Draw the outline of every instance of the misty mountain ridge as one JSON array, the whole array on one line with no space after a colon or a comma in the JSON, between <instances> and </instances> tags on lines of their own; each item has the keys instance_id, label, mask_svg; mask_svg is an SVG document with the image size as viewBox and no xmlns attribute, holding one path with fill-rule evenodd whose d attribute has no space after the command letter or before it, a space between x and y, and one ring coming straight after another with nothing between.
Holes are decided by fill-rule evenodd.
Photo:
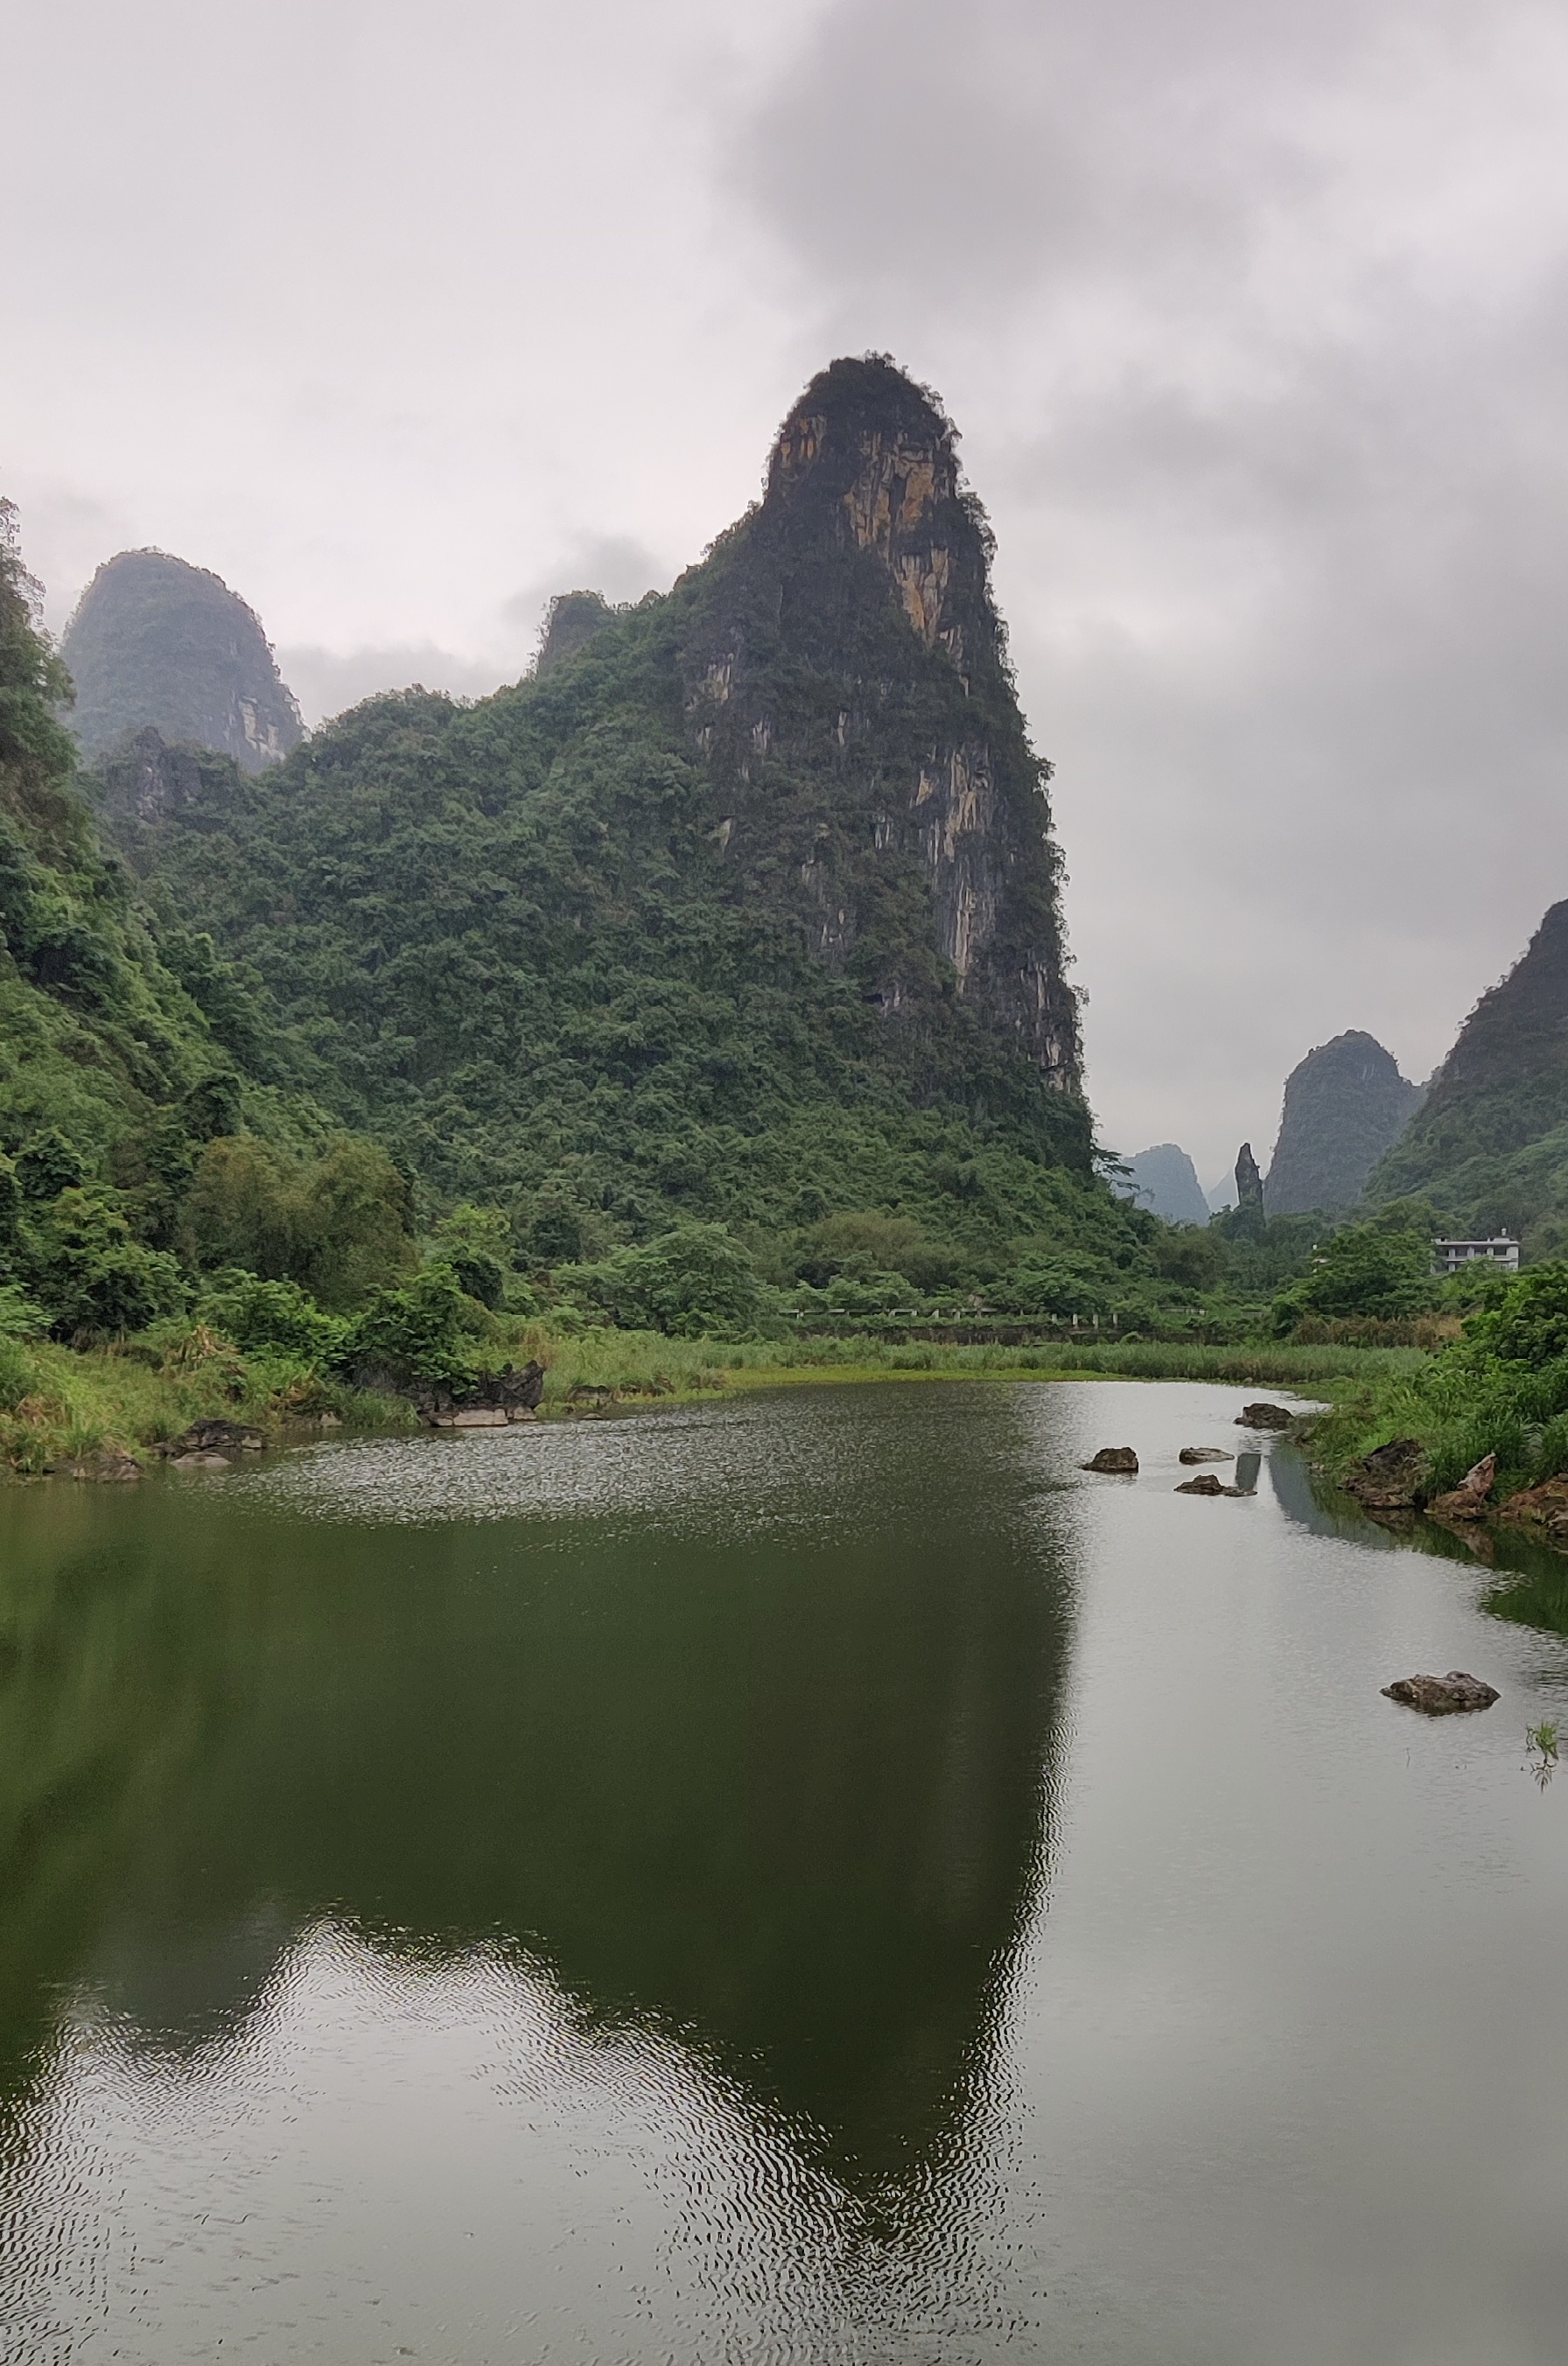
<instances>
[{"instance_id":1,"label":"misty mountain ridge","mask_svg":"<svg viewBox=\"0 0 1568 2366\"><path fill-rule=\"evenodd\" d=\"M101 758L134 735L152 727L164 742L216 750L253 772L285 757L306 736L298 705L280 674L258 616L216 575L159 550L122 551L98 568L65 629L61 652L76 693L69 721L85 758Z\"/></svg>"},{"instance_id":2,"label":"misty mountain ridge","mask_svg":"<svg viewBox=\"0 0 1568 2366\"><path fill-rule=\"evenodd\" d=\"M1112 1189L1168 1223L1205 1225L1212 1212L1190 1155L1174 1144L1164 1144L1142 1151L1126 1161L1127 1176L1113 1177Z\"/></svg>"}]
</instances>

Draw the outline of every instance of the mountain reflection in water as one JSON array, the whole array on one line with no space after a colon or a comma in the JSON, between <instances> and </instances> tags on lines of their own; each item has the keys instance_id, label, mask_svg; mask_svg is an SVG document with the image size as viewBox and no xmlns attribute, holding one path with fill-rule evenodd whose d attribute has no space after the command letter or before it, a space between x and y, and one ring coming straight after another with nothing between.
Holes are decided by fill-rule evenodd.
<instances>
[{"instance_id":1,"label":"mountain reflection in water","mask_svg":"<svg viewBox=\"0 0 1568 2366\"><path fill-rule=\"evenodd\" d=\"M777 2121L804 2158L869 2203L951 2165L980 2094L1010 1956L1037 1880L1070 1617L1061 1555L1065 1496L1042 1495L1010 1435L1008 1399L982 1390L899 1406L865 1468L865 1411L823 1391L781 1450L774 1414L758 1402L581 1430L444 1443L331 1448L208 1484L151 1483L135 1497L28 1490L0 1501L6 1574L0 1600L0 2090L24 2102L73 1998L90 1990L167 2055L242 2040L245 2019L300 1933L346 1924L384 1959L546 1967L581 2030L650 2025L679 2036Z\"/></svg>"}]
</instances>

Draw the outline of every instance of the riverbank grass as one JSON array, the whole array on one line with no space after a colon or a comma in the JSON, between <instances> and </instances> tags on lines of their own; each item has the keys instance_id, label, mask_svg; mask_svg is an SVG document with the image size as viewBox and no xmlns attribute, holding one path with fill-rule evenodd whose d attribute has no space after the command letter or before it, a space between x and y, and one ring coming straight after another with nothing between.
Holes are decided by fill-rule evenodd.
<instances>
[{"instance_id":1,"label":"riverbank grass","mask_svg":"<svg viewBox=\"0 0 1568 2366\"><path fill-rule=\"evenodd\" d=\"M536 1358L547 1368L541 1416L564 1419L588 1409L711 1399L733 1391L779 1386L924 1380L1033 1380L1076 1378L1207 1380L1249 1387L1276 1386L1333 1401L1348 1391L1393 1391L1427 1359L1416 1350L1268 1345L1247 1349L1160 1345L1016 1346L881 1342L860 1337L731 1343L605 1328L558 1335L538 1323L509 1323L484 1352L485 1362ZM8 1346L0 1408L0 1459L13 1472L31 1476L107 1448L139 1454L209 1415L238 1419L283 1436L292 1424L328 1416L356 1432L412 1433L419 1425L404 1399L356 1390L299 1360L243 1358L220 1339L164 1358L134 1339L81 1353L44 1342Z\"/></svg>"}]
</instances>

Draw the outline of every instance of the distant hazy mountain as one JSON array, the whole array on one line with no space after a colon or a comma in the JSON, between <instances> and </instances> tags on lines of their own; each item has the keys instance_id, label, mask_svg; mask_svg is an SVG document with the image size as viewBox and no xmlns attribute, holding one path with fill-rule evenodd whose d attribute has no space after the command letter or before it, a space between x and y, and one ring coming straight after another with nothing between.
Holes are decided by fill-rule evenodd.
<instances>
[{"instance_id":1,"label":"distant hazy mountain","mask_svg":"<svg viewBox=\"0 0 1568 2366\"><path fill-rule=\"evenodd\" d=\"M1476 1004L1405 1133L1371 1178L1370 1195L1380 1199L1417 1192L1429 1196L1456 1232L1485 1237L1504 1225L1524 1240L1527 1256L1564 1255L1568 1244L1568 901L1551 907L1520 961Z\"/></svg>"},{"instance_id":2,"label":"distant hazy mountain","mask_svg":"<svg viewBox=\"0 0 1568 2366\"><path fill-rule=\"evenodd\" d=\"M1237 1195L1234 1173L1227 1172L1206 1192L1206 1205L1213 1213L1235 1208L1237 1203Z\"/></svg>"},{"instance_id":3,"label":"distant hazy mountain","mask_svg":"<svg viewBox=\"0 0 1568 2366\"><path fill-rule=\"evenodd\" d=\"M1421 1088L1404 1078L1393 1056L1370 1033L1350 1030L1308 1053L1286 1081L1281 1125L1265 1186L1266 1205L1270 1214L1344 1208L1358 1200L1378 1159L1397 1141L1422 1099Z\"/></svg>"},{"instance_id":4,"label":"distant hazy mountain","mask_svg":"<svg viewBox=\"0 0 1568 2366\"><path fill-rule=\"evenodd\" d=\"M1168 1144L1148 1147L1126 1161L1131 1174L1116 1182L1118 1192L1168 1222L1207 1223L1211 1211L1189 1155L1176 1144Z\"/></svg>"},{"instance_id":5,"label":"distant hazy mountain","mask_svg":"<svg viewBox=\"0 0 1568 2366\"><path fill-rule=\"evenodd\" d=\"M297 704L281 677L258 617L218 576L153 549L120 553L99 568L66 629L62 652L75 686L76 704L68 719L86 758L93 760L150 726L168 743L184 743L225 753L253 772L285 755L306 736Z\"/></svg>"}]
</instances>

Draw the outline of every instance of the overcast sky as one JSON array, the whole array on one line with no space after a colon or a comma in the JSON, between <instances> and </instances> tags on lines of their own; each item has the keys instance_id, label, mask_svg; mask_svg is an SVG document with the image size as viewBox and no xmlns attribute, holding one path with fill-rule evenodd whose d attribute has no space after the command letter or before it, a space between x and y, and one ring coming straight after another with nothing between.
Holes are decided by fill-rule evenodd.
<instances>
[{"instance_id":1,"label":"overcast sky","mask_svg":"<svg viewBox=\"0 0 1568 2366\"><path fill-rule=\"evenodd\" d=\"M619 598L667 582L754 496L771 434L805 379L834 353L886 349L945 398L998 537L998 586L1035 743L1053 759L1094 1103L1113 1147L1179 1140L1212 1182L1246 1134L1267 1152L1285 1074L1310 1045L1365 1026L1420 1078L1568 883L1568 8L1489 0L796 0L788 12L728 0L0 0L1 471L57 626L104 556L152 543L215 569L258 609L310 718L404 679L479 693L523 670L550 591L589 582Z\"/></svg>"}]
</instances>

